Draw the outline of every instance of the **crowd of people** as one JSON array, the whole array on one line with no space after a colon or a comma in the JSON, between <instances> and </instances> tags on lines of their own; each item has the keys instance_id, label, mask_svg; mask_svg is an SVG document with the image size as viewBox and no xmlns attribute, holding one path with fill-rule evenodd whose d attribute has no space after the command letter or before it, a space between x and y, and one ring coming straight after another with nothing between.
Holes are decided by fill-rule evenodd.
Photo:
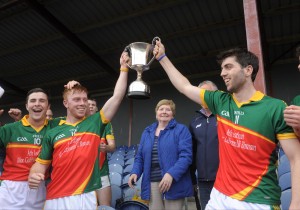
<instances>
[{"instance_id":1,"label":"crowd of people","mask_svg":"<svg viewBox=\"0 0 300 210\"><path fill-rule=\"evenodd\" d=\"M98 201L95 191L102 190L102 185L100 175L101 169L99 157L100 153L106 150L106 146L100 145L102 135L108 124L115 114L126 92L128 72L127 64L129 57L127 53L123 52L120 58L120 74L115 87L113 95L104 105L99 112L94 114L88 113L88 94L87 89L75 81L70 81L65 87L63 95L63 103L66 108L67 116L62 118L46 119L46 112L50 109L47 92L40 88L34 88L28 92L25 105L28 112L22 119L14 123L10 123L0 128L0 148L5 150L5 157L1 176L0 197L0 209L97 209ZM50 177L51 178L49 183L46 188L45 182Z\"/></svg>"},{"instance_id":2,"label":"crowd of people","mask_svg":"<svg viewBox=\"0 0 300 210\"><path fill-rule=\"evenodd\" d=\"M156 120L143 131L128 183L132 189L142 175L141 198L149 201L149 210L182 210L185 198L200 193L200 202L196 209L280 209L280 189L277 179L277 148L279 144L290 161L292 181L292 197L290 209L300 209L300 95L295 97L289 106L283 101L266 95L255 89L254 83L259 67L258 56L245 49L235 48L220 53L216 59L222 69L220 74L228 91L220 91L212 81L204 81L194 87L185 76L177 69L166 55L165 46L157 39L153 53L176 89L188 98L201 106L188 126L180 123L175 119L176 107L172 99L161 99L154 108ZM28 92L25 106L28 113L24 117L19 109L10 109L8 113L16 121L0 127L0 159L5 151L3 170L0 177L0 209L96 209L98 205L110 206L111 193L107 152L113 152L116 147L111 121L118 109L125 94L127 84L129 56L127 52L122 52L120 59L120 73L113 94L99 111L95 99L88 98L88 90L77 81L71 81L64 86L63 101L67 115L62 117L53 117L46 90L35 88ZM300 46L296 51L300 69ZM0 87L0 94L5 91ZM5 111L0 110L0 116Z\"/></svg>"},{"instance_id":3,"label":"crowd of people","mask_svg":"<svg viewBox=\"0 0 300 210\"><path fill-rule=\"evenodd\" d=\"M292 180L292 197L290 209L300 209L300 155L299 151L300 147L298 128L299 118L298 107L287 107L283 101L265 95L255 89L254 83L259 67L258 57L246 49L235 48L222 52L218 55L217 60L221 67L220 75L223 79L227 88L227 92L219 91L210 91L192 85L176 68L165 54L165 47L160 41L156 41L154 53L176 89L193 101L210 110L213 114L217 114L219 149L219 166L215 182L205 209L280 209L280 199L281 191L278 183L276 171L277 157L277 145L280 144L290 161Z\"/></svg>"}]
</instances>

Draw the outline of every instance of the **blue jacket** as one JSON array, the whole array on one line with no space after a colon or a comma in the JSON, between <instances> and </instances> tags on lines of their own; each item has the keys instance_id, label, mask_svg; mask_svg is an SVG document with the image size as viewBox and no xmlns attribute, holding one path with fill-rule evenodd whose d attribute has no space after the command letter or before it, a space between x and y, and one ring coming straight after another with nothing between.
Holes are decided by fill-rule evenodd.
<instances>
[{"instance_id":1,"label":"blue jacket","mask_svg":"<svg viewBox=\"0 0 300 210\"><path fill-rule=\"evenodd\" d=\"M197 111L197 116L190 122L189 129L192 135L193 143L193 159L194 157L192 168L192 173L194 173L197 168L198 178L199 181L213 181L215 180L219 164L219 151L217 129L217 121L216 116L212 114L208 117L200 111Z\"/></svg>"},{"instance_id":2,"label":"blue jacket","mask_svg":"<svg viewBox=\"0 0 300 210\"><path fill-rule=\"evenodd\" d=\"M192 162L192 142L191 135L186 125L178 124L175 119L172 119L164 130L160 132L158 139L158 152L159 162L163 177L165 173L169 173L173 177L173 181L169 191L163 194L163 199L172 200L193 196L193 188L190 175L189 168ZM137 174L138 178L143 174L143 177L141 185L141 198L144 200L150 200L151 190L150 172L151 168L152 153L152 149L154 142L155 131L159 123L155 122L144 130L141 139L137 154L136 155L133 168L130 174Z\"/></svg>"}]
</instances>

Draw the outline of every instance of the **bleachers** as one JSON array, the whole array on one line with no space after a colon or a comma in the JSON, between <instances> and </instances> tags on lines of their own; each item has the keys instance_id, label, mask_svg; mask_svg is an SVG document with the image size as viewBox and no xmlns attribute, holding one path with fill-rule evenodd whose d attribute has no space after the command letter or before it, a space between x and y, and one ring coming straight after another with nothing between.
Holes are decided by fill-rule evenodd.
<instances>
[{"instance_id":1,"label":"bleachers","mask_svg":"<svg viewBox=\"0 0 300 210\"><path fill-rule=\"evenodd\" d=\"M278 177L279 177L284 174L288 172L290 172L290 164L288 159L286 155L281 155L279 159L278 172Z\"/></svg>"},{"instance_id":2,"label":"bleachers","mask_svg":"<svg viewBox=\"0 0 300 210\"><path fill-rule=\"evenodd\" d=\"M131 165L134 163L134 157L130 157L132 158L124 159L126 160L124 164L124 166Z\"/></svg>"},{"instance_id":3,"label":"bleachers","mask_svg":"<svg viewBox=\"0 0 300 210\"><path fill-rule=\"evenodd\" d=\"M141 185L142 176L135 185L134 189L129 188L128 184L128 180L134 163L134 158L137 152L138 145L133 145L129 147L125 145L121 145L116 148L116 151L107 155L108 159L109 168L111 185L112 191L112 197L111 206L116 209L123 210L131 209L133 210L144 209L148 209L148 206L140 199ZM101 208L98 210L102 210Z\"/></svg>"},{"instance_id":4,"label":"bleachers","mask_svg":"<svg viewBox=\"0 0 300 210\"><path fill-rule=\"evenodd\" d=\"M122 175L123 173L123 166L119 164L109 164L109 171L112 172L116 172Z\"/></svg>"},{"instance_id":5,"label":"bleachers","mask_svg":"<svg viewBox=\"0 0 300 210\"><path fill-rule=\"evenodd\" d=\"M282 191L281 200L281 209L284 210L288 210L290 205L291 199L291 189L287 189L287 190Z\"/></svg>"},{"instance_id":6,"label":"bleachers","mask_svg":"<svg viewBox=\"0 0 300 210\"><path fill-rule=\"evenodd\" d=\"M130 174L133 167L133 162L132 164L126 165L123 171L123 176L127 176L125 175Z\"/></svg>"},{"instance_id":7,"label":"bleachers","mask_svg":"<svg viewBox=\"0 0 300 210\"><path fill-rule=\"evenodd\" d=\"M291 174L292 173L288 172L284 174L279 177L279 186L280 186L282 191L286 190L291 188Z\"/></svg>"},{"instance_id":8,"label":"bleachers","mask_svg":"<svg viewBox=\"0 0 300 210\"><path fill-rule=\"evenodd\" d=\"M108 164L118 164L122 166L123 168L125 163L124 162L124 158L116 157L114 159L114 157L111 159L109 159Z\"/></svg>"},{"instance_id":9,"label":"bleachers","mask_svg":"<svg viewBox=\"0 0 300 210\"><path fill-rule=\"evenodd\" d=\"M121 187L122 183L122 181L123 179L121 174L117 172L109 172L109 175L110 181L112 185L116 185L120 187Z\"/></svg>"},{"instance_id":10,"label":"bleachers","mask_svg":"<svg viewBox=\"0 0 300 210\"><path fill-rule=\"evenodd\" d=\"M287 157L284 153L282 149L280 149L279 152L278 174L279 185L281 188L282 193L281 194L281 209L284 210L288 210L291 200L291 178L290 163Z\"/></svg>"}]
</instances>

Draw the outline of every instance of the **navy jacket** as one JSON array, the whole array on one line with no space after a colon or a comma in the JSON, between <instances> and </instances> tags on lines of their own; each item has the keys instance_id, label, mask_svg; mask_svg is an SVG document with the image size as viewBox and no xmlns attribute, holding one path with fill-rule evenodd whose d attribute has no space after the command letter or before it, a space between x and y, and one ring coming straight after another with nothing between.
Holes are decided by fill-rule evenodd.
<instances>
[{"instance_id":1,"label":"navy jacket","mask_svg":"<svg viewBox=\"0 0 300 210\"><path fill-rule=\"evenodd\" d=\"M216 116L212 114L208 117L200 111L197 111L197 115L194 117L189 126L189 129L192 135L193 143L193 164L191 168L192 172L190 172L195 174L195 171L197 168L198 178L199 181L214 181L215 179L219 164L219 151L217 129L217 121ZM196 184L194 179L192 184Z\"/></svg>"},{"instance_id":2,"label":"navy jacket","mask_svg":"<svg viewBox=\"0 0 300 210\"><path fill-rule=\"evenodd\" d=\"M191 135L187 127L184 125L177 123L175 119L172 119L164 130L160 132L158 139L158 154L159 162L163 177L165 173L169 173L173 177L173 181L169 191L164 193L163 198L169 200L179 199L192 196L193 194L193 188L190 175L189 168L192 162L192 142ZM155 131L159 123L155 122L144 130L141 139L137 154L135 158L134 165L131 174L137 174L138 178L143 174L143 177L141 185L141 198L144 200L150 200L151 190L150 171L151 169L152 149L154 142Z\"/></svg>"}]
</instances>

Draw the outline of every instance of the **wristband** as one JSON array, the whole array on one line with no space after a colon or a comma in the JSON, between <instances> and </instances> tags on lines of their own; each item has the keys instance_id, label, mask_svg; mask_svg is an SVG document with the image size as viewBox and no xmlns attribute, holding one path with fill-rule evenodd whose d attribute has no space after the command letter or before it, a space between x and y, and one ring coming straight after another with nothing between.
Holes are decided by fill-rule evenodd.
<instances>
[{"instance_id":1,"label":"wristband","mask_svg":"<svg viewBox=\"0 0 300 210\"><path fill-rule=\"evenodd\" d=\"M124 69L124 67L122 68L121 66L120 71L127 72L129 71L129 69L125 67Z\"/></svg>"},{"instance_id":2,"label":"wristband","mask_svg":"<svg viewBox=\"0 0 300 210\"><path fill-rule=\"evenodd\" d=\"M165 54L164 54L160 56L157 60L160 61L167 55Z\"/></svg>"}]
</instances>

